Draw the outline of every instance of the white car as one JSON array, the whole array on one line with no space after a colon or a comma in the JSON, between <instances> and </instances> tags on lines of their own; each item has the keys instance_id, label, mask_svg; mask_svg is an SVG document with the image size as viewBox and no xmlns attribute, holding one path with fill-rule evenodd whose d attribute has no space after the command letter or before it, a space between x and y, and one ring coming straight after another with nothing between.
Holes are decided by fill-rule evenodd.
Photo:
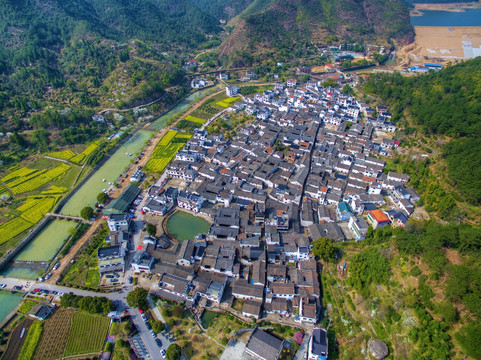
<instances>
[{"instance_id":1,"label":"white car","mask_svg":"<svg viewBox=\"0 0 481 360\"><path fill-rule=\"evenodd\" d=\"M0 284L0 288L2 289L7 287L7 285L5 284Z\"/></svg>"},{"instance_id":2,"label":"white car","mask_svg":"<svg viewBox=\"0 0 481 360\"><path fill-rule=\"evenodd\" d=\"M166 357L166 352L163 348L162 350L161 348L160 353L163 359L167 358Z\"/></svg>"}]
</instances>

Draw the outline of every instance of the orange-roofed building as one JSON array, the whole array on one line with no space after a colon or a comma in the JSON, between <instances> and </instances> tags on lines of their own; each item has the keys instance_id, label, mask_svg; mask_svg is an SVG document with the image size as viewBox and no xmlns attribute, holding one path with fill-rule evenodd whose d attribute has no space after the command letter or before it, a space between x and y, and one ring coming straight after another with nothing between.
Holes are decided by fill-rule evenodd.
<instances>
[{"instance_id":1,"label":"orange-roofed building","mask_svg":"<svg viewBox=\"0 0 481 360\"><path fill-rule=\"evenodd\" d=\"M377 210L373 210L369 211L367 217L368 221L373 227L375 229L378 227L382 227L390 224L390 220L387 216L382 210L376 209Z\"/></svg>"}]
</instances>

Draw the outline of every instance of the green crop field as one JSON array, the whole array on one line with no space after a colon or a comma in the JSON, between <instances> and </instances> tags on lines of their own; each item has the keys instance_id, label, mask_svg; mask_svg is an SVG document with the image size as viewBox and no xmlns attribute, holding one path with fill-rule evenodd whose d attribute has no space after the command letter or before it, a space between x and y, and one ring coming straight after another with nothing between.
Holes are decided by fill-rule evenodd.
<instances>
[{"instance_id":1,"label":"green crop field","mask_svg":"<svg viewBox=\"0 0 481 360\"><path fill-rule=\"evenodd\" d=\"M57 199L54 197L44 197L38 200L40 201L33 206L32 206L21 214L22 218L34 224L40 221L52 208L55 204Z\"/></svg>"},{"instance_id":2,"label":"green crop field","mask_svg":"<svg viewBox=\"0 0 481 360\"><path fill-rule=\"evenodd\" d=\"M67 160L68 160L76 156L76 153L71 150L64 150L66 151L53 152L46 154L49 156L60 159Z\"/></svg>"},{"instance_id":3,"label":"green crop field","mask_svg":"<svg viewBox=\"0 0 481 360\"><path fill-rule=\"evenodd\" d=\"M1 244L11 239L33 226L33 224L27 221L20 217L11 220L0 226L0 244Z\"/></svg>"},{"instance_id":4,"label":"green crop field","mask_svg":"<svg viewBox=\"0 0 481 360\"><path fill-rule=\"evenodd\" d=\"M234 98L229 98L216 102L216 105L220 106L224 108L226 108L230 106L234 103L239 100L239 97L232 97Z\"/></svg>"},{"instance_id":5,"label":"green crop field","mask_svg":"<svg viewBox=\"0 0 481 360\"><path fill-rule=\"evenodd\" d=\"M168 145L171 141L177 134L177 131L173 130L170 130L167 134L166 133L160 141L159 141L158 145Z\"/></svg>"},{"instance_id":6,"label":"green crop field","mask_svg":"<svg viewBox=\"0 0 481 360\"><path fill-rule=\"evenodd\" d=\"M58 186L52 185L49 189L42 192L42 194L48 195L51 194L61 194L67 191L68 189L64 187L60 187Z\"/></svg>"},{"instance_id":7,"label":"green crop field","mask_svg":"<svg viewBox=\"0 0 481 360\"><path fill-rule=\"evenodd\" d=\"M24 167L17 170L14 170L12 171L1 179L3 182L7 182L16 178L24 177L38 170L34 169L31 169Z\"/></svg>"},{"instance_id":8,"label":"green crop field","mask_svg":"<svg viewBox=\"0 0 481 360\"><path fill-rule=\"evenodd\" d=\"M40 187L57 178L62 175L70 169L70 165L62 164L58 166L40 174L18 185L11 188L14 195L32 191Z\"/></svg>"},{"instance_id":9,"label":"green crop field","mask_svg":"<svg viewBox=\"0 0 481 360\"><path fill-rule=\"evenodd\" d=\"M12 188L29 180L46 172L46 170L40 170L33 172L25 176L19 177L16 178L8 181L7 184L10 188Z\"/></svg>"},{"instance_id":10,"label":"green crop field","mask_svg":"<svg viewBox=\"0 0 481 360\"><path fill-rule=\"evenodd\" d=\"M34 353L41 336L43 328L43 324L41 321L35 320L31 327L30 327L26 338L19 355L17 360L28 360L32 359Z\"/></svg>"},{"instance_id":11,"label":"green crop field","mask_svg":"<svg viewBox=\"0 0 481 360\"><path fill-rule=\"evenodd\" d=\"M44 325L43 334L38 345L33 358L35 360L45 360L58 359L62 358L68 340L72 322L72 317L75 312L73 309L59 308L45 321Z\"/></svg>"},{"instance_id":12,"label":"green crop field","mask_svg":"<svg viewBox=\"0 0 481 360\"><path fill-rule=\"evenodd\" d=\"M200 118L190 115L189 115L185 117L185 120L200 125L204 124L207 121L204 119Z\"/></svg>"},{"instance_id":13,"label":"green crop field","mask_svg":"<svg viewBox=\"0 0 481 360\"><path fill-rule=\"evenodd\" d=\"M95 143L90 144L83 152L70 158L70 161L74 163L79 164L89 155L99 146L99 143L97 142L93 142Z\"/></svg>"},{"instance_id":14,"label":"green crop field","mask_svg":"<svg viewBox=\"0 0 481 360\"><path fill-rule=\"evenodd\" d=\"M18 312L24 314L24 315L28 315L29 311L33 308L33 306L37 304L37 303L31 300L25 300L18 310Z\"/></svg>"},{"instance_id":15,"label":"green crop field","mask_svg":"<svg viewBox=\"0 0 481 360\"><path fill-rule=\"evenodd\" d=\"M78 311L72 316L72 325L64 355L65 357L74 355L99 353L102 349L104 345L109 327L110 322L109 318L103 316L90 314Z\"/></svg>"},{"instance_id":16,"label":"green crop field","mask_svg":"<svg viewBox=\"0 0 481 360\"><path fill-rule=\"evenodd\" d=\"M184 144L191 136L190 134L182 133L178 133L175 131L169 131L161 140L154 150L148 162L145 167L146 171L157 172L162 172L167 166L178 151L183 148Z\"/></svg>"}]
</instances>

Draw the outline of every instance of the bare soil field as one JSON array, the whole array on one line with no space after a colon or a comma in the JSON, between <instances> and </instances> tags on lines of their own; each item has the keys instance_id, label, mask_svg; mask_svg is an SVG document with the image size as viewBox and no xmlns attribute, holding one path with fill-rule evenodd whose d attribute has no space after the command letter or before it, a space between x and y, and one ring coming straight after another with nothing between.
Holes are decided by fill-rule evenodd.
<instances>
[{"instance_id":1,"label":"bare soil field","mask_svg":"<svg viewBox=\"0 0 481 360\"><path fill-rule=\"evenodd\" d=\"M25 340L29 329L33 322L31 318L26 319L14 329L10 338L7 349L2 359L16 359L18 356ZM22 338L20 338L23 329L25 329L24 333Z\"/></svg>"},{"instance_id":2,"label":"bare soil field","mask_svg":"<svg viewBox=\"0 0 481 360\"><path fill-rule=\"evenodd\" d=\"M471 41L473 47L481 47L481 27L444 27L414 26L416 36L414 43L408 45L397 52L398 62L398 67L403 67L423 64L426 61L444 63L461 61L464 56L462 45L462 41Z\"/></svg>"}]
</instances>

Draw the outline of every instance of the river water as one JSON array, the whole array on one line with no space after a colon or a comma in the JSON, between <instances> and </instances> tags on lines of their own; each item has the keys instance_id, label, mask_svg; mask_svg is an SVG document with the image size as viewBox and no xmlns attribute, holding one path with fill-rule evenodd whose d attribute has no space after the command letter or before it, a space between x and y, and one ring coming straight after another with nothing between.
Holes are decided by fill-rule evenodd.
<instances>
[{"instance_id":1,"label":"river water","mask_svg":"<svg viewBox=\"0 0 481 360\"><path fill-rule=\"evenodd\" d=\"M466 27L481 26L481 9L466 9L462 12L458 12L434 10L422 10L422 16L411 16L411 24L414 26L429 26L436 27L440 26L453 27Z\"/></svg>"}]
</instances>

